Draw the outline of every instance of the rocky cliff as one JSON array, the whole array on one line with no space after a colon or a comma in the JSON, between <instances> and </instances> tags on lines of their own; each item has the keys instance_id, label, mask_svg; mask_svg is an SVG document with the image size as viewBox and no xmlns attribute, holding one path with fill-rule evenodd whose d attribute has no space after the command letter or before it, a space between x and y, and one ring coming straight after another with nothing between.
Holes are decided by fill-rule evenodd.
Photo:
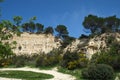
<instances>
[{"instance_id":1,"label":"rocky cliff","mask_svg":"<svg viewBox=\"0 0 120 80\"><path fill-rule=\"evenodd\" d=\"M22 33L20 37L16 36L12 36L14 37L11 39L10 38L10 42L16 41L17 42L16 47L17 48L13 49L13 52L18 55L25 54L29 55L33 54L37 54L41 52L47 53L54 49L55 48L59 48L61 45L61 41L60 39L56 39L53 35L49 34L48 35L44 34L34 34L26 33ZM76 51L81 53L85 53L88 58L90 59L93 54L102 50L106 50L109 49L108 44L107 44L109 39L114 40L120 42L120 33L105 33L103 34L94 36L93 38L89 38L77 39L67 46L64 50L65 51L72 51L70 52Z\"/></svg>"},{"instance_id":2,"label":"rocky cliff","mask_svg":"<svg viewBox=\"0 0 120 80\"><path fill-rule=\"evenodd\" d=\"M61 46L60 41L60 39L56 39L53 35L49 34L48 35L46 34L32 34L24 32L24 33L21 34L21 36L13 36L13 38L9 40L11 41L9 42L16 41L17 42L16 47L17 48L13 49L13 52L18 55L25 54L29 55L33 54L37 54L41 52L48 53L49 52L54 48L59 48Z\"/></svg>"},{"instance_id":3,"label":"rocky cliff","mask_svg":"<svg viewBox=\"0 0 120 80\"><path fill-rule=\"evenodd\" d=\"M119 42L120 42L120 33L103 33L105 34L97 35L95 37L88 39L77 39L65 48L65 51L68 51L66 50L74 52L72 51L75 51L85 53L88 58L90 59L93 54L102 50L106 50L109 49L107 42L108 44L108 40L113 40Z\"/></svg>"}]
</instances>

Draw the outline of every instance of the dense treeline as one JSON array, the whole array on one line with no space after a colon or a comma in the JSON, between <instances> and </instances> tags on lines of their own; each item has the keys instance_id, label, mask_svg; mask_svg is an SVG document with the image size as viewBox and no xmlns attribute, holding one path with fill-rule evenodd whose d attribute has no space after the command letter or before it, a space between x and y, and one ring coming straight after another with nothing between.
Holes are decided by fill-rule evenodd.
<instances>
[{"instance_id":1,"label":"dense treeline","mask_svg":"<svg viewBox=\"0 0 120 80\"><path fill-rule=\"evenodd\" d=\"M21 34L19 33L26 32L38 34L49 34L56 35L57 38L61 38L63 41L62 45L63 44L62 48L63 47L64 48L69 44L76 38L69 36L69 33L66 26L64 25L57 25L55 29L51 26L46 27L45 28L43 24L39 23L37 23L35 22L36 18L36 17L29 18L31 19L27 22L22 23L23 18L20 16L14 16L13 19L13 24L12 22L8 20L4 20L0 21L0 24L6 28L6 29L18 34L19 35ZM55 30L57 34L54 34Z\"/></svg>"},{"instance_id":2,"label":"dense treeline","mask_svg":"<svg viewBox=\"0 0 120 80\"><path fill-rule=\"evenodd\" d=\"M83 24L84 28L90 30L92 34L99 34L109 32L120 32L120 18L117 18L115 15L107 17L103 18L105 17L100 17L93 15L89 14L91 15L86 16L83 22Z\"/></svg>"},{"instance_id":3,"label":"dense treeline","mask_svg":"<svg viewBox=\"0 0 120 80\"><path fill-rule=\"evenodd\" d=\"M69 33L66 26L64 25L57 25L55 29L52 26L44 27L44 25L40 23L36 23L36 21L35 23L36 17L29 18L31 19L27 22L22 23L23 18L20 16L14 16L13 19L13 24L11 21L7 20L2 20L0 23L2 25L8 29L13 31L14 32L27 32L40 34L41 33L50 34L54 34L55 30L58 34L56 36L64 40L65 39L69 37L71 38L69 38L69 39L73 38L72 39L74 38L72 37L69 36ZM120 32L120 19L115 16L111 16L103 18L104 17L100 17L93 15L89 15L87 16L86 16L83 22L83 25L86 30L90 30L91 34L100 34L108 32Z\"/></svg>"}]
</instances>

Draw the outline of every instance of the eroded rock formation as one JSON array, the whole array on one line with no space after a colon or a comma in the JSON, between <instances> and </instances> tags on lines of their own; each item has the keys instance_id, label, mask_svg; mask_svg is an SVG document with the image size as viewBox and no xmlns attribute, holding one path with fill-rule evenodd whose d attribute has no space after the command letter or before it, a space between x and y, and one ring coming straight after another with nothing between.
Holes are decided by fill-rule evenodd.
<instances>
[{"instance_id":1,"label":"eroded rock formation","mask_svg":"<svg viewBox=\"0 0 120 80\"><path fill-rule=\"evenodd\" d=\"M93 38L87 39L80 39L82 40L77 39L65 48L65 51L68 51L66 50L74 52L72 51L75 51L85 53L88 58L90 59L93 54L102 50L106 50L105 49L107 50L108 48L107 44L109 44L107 42L109 38L110 40L110 37L114 40L118 42L120 42L120 33L105 33L103 34L98 36L98 35Z\"/></svg>"}]
</instances>

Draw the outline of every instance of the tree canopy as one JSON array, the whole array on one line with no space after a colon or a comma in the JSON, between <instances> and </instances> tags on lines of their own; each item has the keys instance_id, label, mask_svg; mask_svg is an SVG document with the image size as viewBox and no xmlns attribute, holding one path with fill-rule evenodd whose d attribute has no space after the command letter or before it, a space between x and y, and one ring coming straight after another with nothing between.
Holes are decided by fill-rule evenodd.
<instances>
[{"instance_id":1,"label":"tree canopy","mask_svg":"<svg viewBox=\"0 0 120 80\"><path fill-rule=\"evenodd\" d=\"M66 26L62 25L57 25L57 27L55 29L56 32L58 32L58 37L63 37L61 36L68 35L69 34Z\"/></svg>"},{"instance_id":2,"label":"tree canopy","mask_svg":"<svg viewBox=\"0 0 120 80\"><path fill-rule=\"evenodd\" d=\"M47 34L53 34L54 32L54 31L53 27L49 26L50 27L45 28L44 33Z\"/></svg>"},{"instance_id":3,"label":"tree canopy","mask_svg":"<svg viewBox=\"0 0 120 80\"><path fill-rule=\"evenodd\" d=\"M13 19L14 23L15 21L16 26L19 26L22 20L22 17L20 16L14 16Z\"/></svg>"},{"instance_id":4,"label":"tree canopy","mask_svg":"<svg viewBox=\"0 0 120 80\"><path fill-rule=\"evenodd\" d=\"M107 17L103 18L105 17L100 17L93 15L89 14L91 15L86 16L83 22L83 25L85 29L89 29L93 35L94 34L102 33L109 32L119 32L120 30L120 19L115 16L115 15Z\"/></svg>"}]
</instances>

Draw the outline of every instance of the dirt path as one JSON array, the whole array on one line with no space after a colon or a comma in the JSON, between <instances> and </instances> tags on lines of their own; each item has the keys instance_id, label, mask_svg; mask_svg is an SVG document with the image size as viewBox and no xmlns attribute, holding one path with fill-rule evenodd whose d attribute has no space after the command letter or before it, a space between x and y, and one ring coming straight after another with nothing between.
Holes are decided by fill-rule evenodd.
<instances>
[{"instance_id":1,"label":"dirt path","mask_svg":"<svg viewBox=\"0 0 120 80\"><path fill-rule=\"evenodd\" d=\"M41 70L37 68L33 68L25 67L23 68L4 68L0 69L0 71L5 70L15 70L28 71L38 72L39 74L39 72L42 73L50 74L54 76L54 78L50 79L46 79L49 80L75 80L75 77L67 74L64 74L56 71L58 70L55 68L51 70ZM21 80L19 79L12 79L4 78L0 78L0 80Z\"/></svg>"}]
</instances>

